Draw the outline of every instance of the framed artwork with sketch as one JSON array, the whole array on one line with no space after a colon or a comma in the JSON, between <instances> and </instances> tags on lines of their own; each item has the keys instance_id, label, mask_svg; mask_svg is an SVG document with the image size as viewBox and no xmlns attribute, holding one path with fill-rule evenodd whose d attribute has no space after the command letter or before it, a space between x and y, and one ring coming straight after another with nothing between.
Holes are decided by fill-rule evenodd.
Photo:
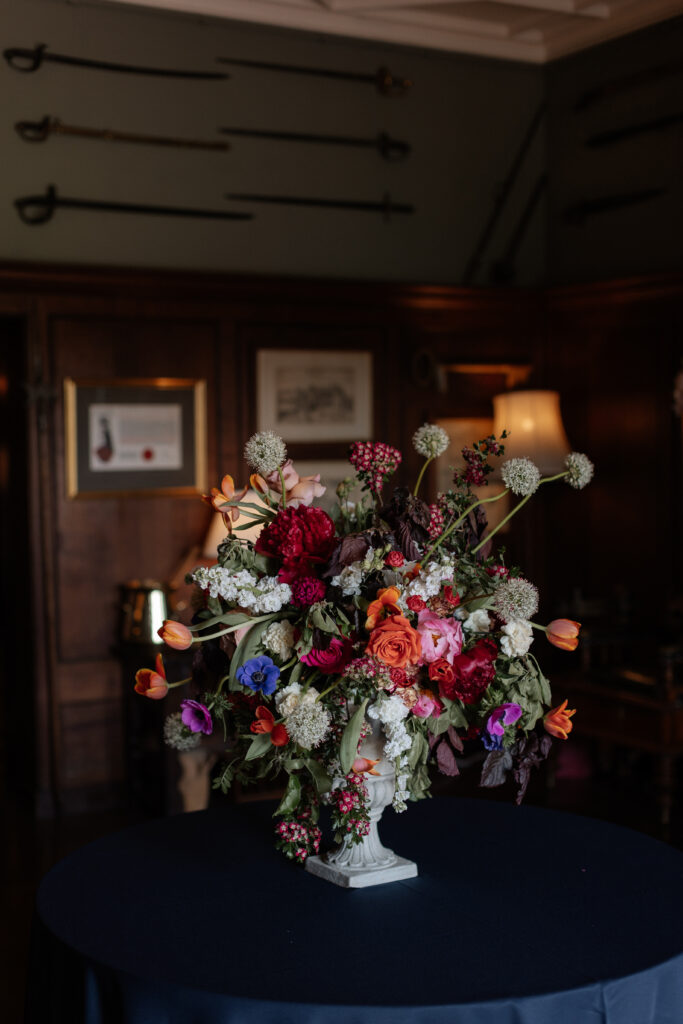
<instances>
[{"instance_id":1,"label":"framed artwork with sketch","mask_svg":"<svg viewBox=\"0 0 683 1024\"><path fill-rule=\"evenodd\" d=\"M366 440L372 437L373 410L372 405L372 353L367 351L300 349L260 349L256 358L257 386L257 430L273 430L287 442L309 444Z\"/></svg>"}]
</instances>

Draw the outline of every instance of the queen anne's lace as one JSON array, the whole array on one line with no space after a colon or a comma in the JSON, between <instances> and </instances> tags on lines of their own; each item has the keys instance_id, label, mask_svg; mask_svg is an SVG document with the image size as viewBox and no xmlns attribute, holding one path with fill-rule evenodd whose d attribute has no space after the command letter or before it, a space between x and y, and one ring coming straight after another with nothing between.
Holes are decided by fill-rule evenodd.
<instances>
[{"instance_id":1,"label":"queen anne's lace","mask_svg":"<svg viewBox=\"0 0 683 1024\"><path fill-rule=\"evenodd\" d=\"M320 702L301 701L285 719L284 724L291 739L304 749L310 749L319 746L327 736L330 730L331 720L330 714Z\"/></svg>"},{"instance_id":2,"label":"queen anne's lace","mask_svg":"<svg viewBox=\"0 0 683 1024\"><path fill-rule=\"evenodd\" d=\"M181 712L177 712L168 716L165 720L163 729L164 741L170 747L178 751L185 751L194 749L200 744L201 738L201 732L193 733L186 727L182 721Z\"/></svg>"}]
</instances>

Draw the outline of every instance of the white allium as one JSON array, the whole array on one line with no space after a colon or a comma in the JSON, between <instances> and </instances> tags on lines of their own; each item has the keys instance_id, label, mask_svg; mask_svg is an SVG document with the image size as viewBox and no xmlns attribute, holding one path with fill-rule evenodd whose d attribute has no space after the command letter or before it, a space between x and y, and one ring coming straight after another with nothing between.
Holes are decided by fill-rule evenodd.
<instances>
[{"instance_id":1,"label":"white allium","mask_svg":"<svg viewBox=\"0 0 683 1024\"><path fill-rule=\"evenodd\" d=\"M486 609L478 609L465 617L463 624L463 628L473 632L489 632L491 625L490 617Z\"/></svg>"},{"instance_id":2,"label":"white allium","mask_svg":"<svg viewBox=\"0 0 683 1024\"><path fill-rule=\"evenodd\" d=\"M501 470L501 475L507 488L517 496L528 496L533 494L539 486L541 475L537 466L529 458L512 458L503 463Z\"/></svg>"},{"instance_id":3,"label":"white allium","mask_svg":"<svg viewBox=\"0 0 683 1024\"><path fill-rule=\"evenodd\" d=\"M220 597L227 602L237 607L243 608L256 614L277 612L291 601L291 590L288 584L281 583L277 577L266 577L259 578L253 573L247 570L235 572L220 566L213 566L209 568L200 567L192 574L192 578L202 590L208 590L212 598Z\"/></svg>"},{"instance_id":4,"label":"white allium","mask_svg":"<svg viewBox=\"0 0 683 1024\"><path fill-rule=\"evenodd\" d=\"M294 643L294 630L292 624L287 620L276 622L272 622L264 633L262 639L264 647L283 661L289 660L292 656Z\"/></svg>"},{"instance_id":5,"label":"white allium","mask_svg":"<svg viewBox=\"0 0 683 1024\"><path fill-rule=\"evenodd\" d=\"M168 716L165 720L163 730L164 742L170 747L178 751L186 751L194 749L199 746L201 739L201 733L193 733L183 724L181 712L177 712Z\"/></svg>"},{"instance_id":6,"label":"white allium","mask_svg":"<svg viewBox=\"0 0 683 1024\"><path fill-rule=\"evenodd\" d=\"M514 620L506 624L502 629L501 647L504 653L510 657L517 657L525 655L528 651L533 641L533 630L529 622L525 620Z\"/></svg>"},{"instance_id":7,"label":"white allium","mask_svg":"<svg viewBox=\"0 0 683 1024\"><path fill-rule=\"evenodd\" d=\"M594 473L594 466L590 459L583 453L572 452L565 457L565 465L568 471L567 482L576 489L581 489L587 485L593 477Z\"/></svg>"},{"instance_id":8,"label":"white allium","mask_svg":"<svg viewBox=\"0 0 683 1024\"><path fill-rule=\"evenodd\" d=\"M494 609L504 622L509 623L515 620L530 620L538 609L538 590L532 583L522 577L511 577L501 583L494 596Z\"/></svg>"},{"instance_id":9,"label":"white allium","mask_svg":"<svg viewBox=\"0 0 683 1024\"><path fill-rule=\"evenodd\" d=\"M291 739L304 749L310 749L319 746L327 736L330 730L331 721L330 714L320 702L305 702L301 701L294 709L290 715L286 716L284 724Z\"/></svg>"},{"instance_id":10,"label":"white allium","mask_svg":"<svg viewBox=\"0 0 683 1024\"><path fill-rule=\"evenodd\" d=\"M278 690L275 695L275 701L276 709L281 716L286 717L292 713L300 704L314 704L320 692L313 687L309 687L304 693L300 684L295 682L285 687Z\"/></svg>"},{"instance_id":11,"label":"white allium","mask_svg":"<svg viewBox=\"0 0 683 1024\"><path fill-rule=\"evenodd\" d=\"M345 567L341 570L340 574L332 578L331 585L341 588L343 596L354 596L360 594L363 577L364 561L357 561Z\"/></svg>"},{"instance_id":12,"label":"white allium","mask_svg":"<svg viewBox=\"0 0 683 1024\"><path fill-rule=\"evenodd\" d=\"M247 441L244 451L245 461L259 474L266 476L278 470L287 459L287 451L283 438L269 430L256 433Z\"/></svg>"},{"instance_id":13,"label":"white allium","mask_svg":"<svg viewBox=\"0 0 683 1024\"><path fill-rule=\"evenodd\" d=\"M445 452L450 443L450 438L446 431L437 425L425 423L417 430L413 436L413 445L417 453L427 458L434 458L439 456Z\"/></svg>"}]
</instances>

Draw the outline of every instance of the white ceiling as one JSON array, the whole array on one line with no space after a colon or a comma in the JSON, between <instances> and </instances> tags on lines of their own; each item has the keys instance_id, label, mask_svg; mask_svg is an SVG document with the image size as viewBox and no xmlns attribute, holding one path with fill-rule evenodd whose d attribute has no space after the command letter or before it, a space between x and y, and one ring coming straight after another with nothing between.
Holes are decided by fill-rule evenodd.
<instances>
[{"instance_id":1,"label":"white ceiling","mask_svg":"<svg viewBox=\"0 0 683 1024\"><path fill-rule=\"evenodd\" d=\"M683 13L683 0L109 0L114 3L121 3L358 38L515 60L540 64Z\"/></svg>"}]
</instances>

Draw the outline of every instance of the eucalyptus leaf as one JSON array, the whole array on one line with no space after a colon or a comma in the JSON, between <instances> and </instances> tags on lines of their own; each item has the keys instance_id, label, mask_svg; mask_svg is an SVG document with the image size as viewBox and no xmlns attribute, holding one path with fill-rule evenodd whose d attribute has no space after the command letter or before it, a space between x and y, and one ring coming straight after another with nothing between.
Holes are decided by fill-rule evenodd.
<instances>
[{"instance_id":1,"label":"eucalyptus leaf","mask_svg":"<svg viewBox=\"0 0 683 1024\"><path fill-rule=\"evenodd\" d=\"M354 760L357 755L358 745L365 715L365 709L369 700L366 698L358 708L347 725L342 736L340 744L340 761L342 769L344 775L347 775L351 770Z\"/></svg>"},{"instance_id":2,"label":"eucalyptus leaf","mask_svg":"<svg viewBox=\"0 0 683 1024\"><path fill-rule=\"evenodd\" d=\"M293 813L296 809L300 801L301 793L301 784L298 775L289 774L288 783L281 801L274 813L273 817Z\"/></svg>"},{"instance_id":3,"label":"eucalyptus leaf","mask_svg":"<svg viewBox=\"0 0 683 1024\"><path fill-rule=\"evenodd\" d=\"M252 741L244 757L244 761L248 761L262 756L271 746L271 738L269 733L256 734Z\"/></svg>"}]
</instances>

